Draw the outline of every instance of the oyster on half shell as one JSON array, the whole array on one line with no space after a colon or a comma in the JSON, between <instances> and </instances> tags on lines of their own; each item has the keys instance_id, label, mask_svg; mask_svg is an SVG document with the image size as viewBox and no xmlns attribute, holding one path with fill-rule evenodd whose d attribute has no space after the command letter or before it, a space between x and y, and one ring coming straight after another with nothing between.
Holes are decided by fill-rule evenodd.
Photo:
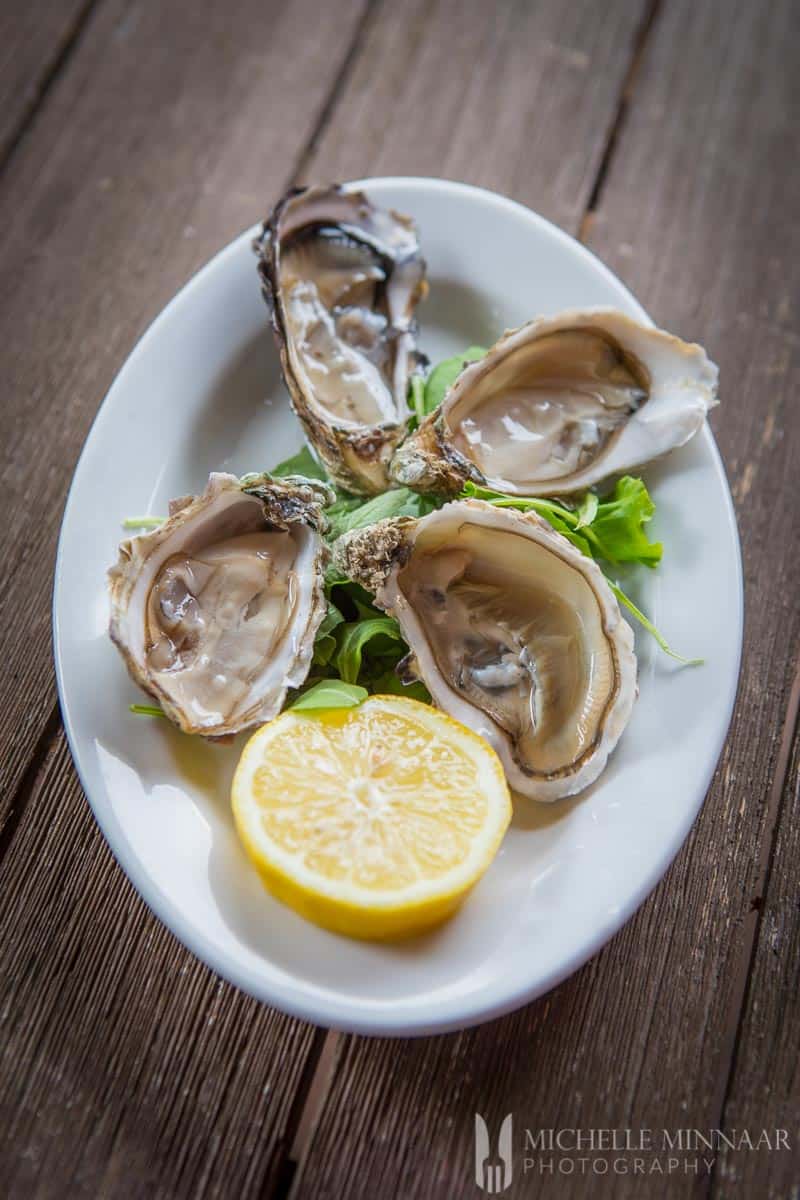
<instances>
[{"instance_id":1,"label":"oyster on half shell","mask_svg":"<svg viewBox=\"0 0 800 1200\"><path fill-rule=\"evenodd\" d=\"M549 802L580 792L598 777L627 723L636 694L636 662L631 631L601 570L539 517L469 499L453 502L421 519L388 520L343 536L334 547L335 564L373 593L379 606L395 617L410 648L404 674L423 680L436 704L489 741L501 759L510 785L520 794Z\"/></svg>"},{"instance_id":2,"label":"oyster on half shell","mask_svg":"<svg viewBox=\"0 0 800 1200\"><path fill-rule=\"evenodd\" d=\"M331 488L299 477L278 480L266 475L235 476L214 472L202 494L171 502L169 518L151 533L122 542L117 563L108 571L111 600L110 634L135 681L158 701L167 716L186 732L219 738L268 720L280 711L287 689L303 684L311 663L316 632L327 609L322 583L328 554L320 532L325 523L321 507L331 499Z\"/></svg>"},{"instance_id":3,"label":"oyster on half shell","mask_svg":"<svg viewBox=\"0 0 800 1200\"><path fill-rule=\"evenodd\" d=\"M271 314L285 379L295 411L332 478L345 489L360 494L378 493L389 487L388 462L406 431L408 380L421 359L416 350L414 309L426 292L425 267L412 219L374 206L364 193L333 186L293 190L277 204L256 244L264 292Z\"/></svg>"},{"instance_id":4,"label":"oyster on half shell","mask_svg":"<svg viewBox=\"0 0 800 1200\"><path fill-rule=\"evenodd\" d=\"M703 349L607 308L564 312L553 318L539 318L505 334L482 359L463 369L440 406L398 450L390 469L397 482L418 490L456 496L468 479L502 493L530 496L551 496L576 492L649 461L688 441L701 428L708 409L716 403L717 370Z\"/></svg>"}]
</instances>

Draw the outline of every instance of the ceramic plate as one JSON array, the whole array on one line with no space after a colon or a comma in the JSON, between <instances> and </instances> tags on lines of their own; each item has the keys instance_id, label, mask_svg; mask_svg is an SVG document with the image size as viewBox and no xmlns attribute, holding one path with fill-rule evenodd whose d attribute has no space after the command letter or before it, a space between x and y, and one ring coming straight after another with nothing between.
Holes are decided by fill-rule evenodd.
<instances>
[{"instance_id":1,"label":"ceramic plate","mask_svg":"<svg viewBox=\"0 0 800 1200\"><path fill-rule=\"evenodd\" d=\"M142 699L107 636L106 568L114 561L125 515L165 512L169 498L202 489L212 468L240 473L267 468L301 447L301 433L288 405L259 287L249 230L219 254L177 295L136 346L103 403L77 466L64 517L57 562L54 605L55 651L62 711L74 759L97 820L122 867L149 906L192 951L221 975L265 1002L321 1025L362 1032L405 1035L448 1030L490 1019L545 992L587 960L621 927L662 876L687 834L708 787L728 727L738 675L742 620L741 566L734 515L721 461L709 430L644 474L658 505L651 532L665 544L663 564L656 572L635 571L628 587L677 649L706 658L703 667L680 669L637 631L640 694L632 720L600 781L580 798L548 807L521 802L496 861L455 918L432 934L392 946L353 942L310 925L267 895L236 840L229 804L229 784L241 744L223 749L182 735L164 721L132 716L127 705ZM642 320L646 314L621 283L587 250L537 215L499 196L453 182L397 178L363 183L376 202L410 213L417 221L429 269L430 295L419 311L422 347L434 362L473 343L489 344L507 327L563 308L611 304Z\"/></svg>"}]
</instances>

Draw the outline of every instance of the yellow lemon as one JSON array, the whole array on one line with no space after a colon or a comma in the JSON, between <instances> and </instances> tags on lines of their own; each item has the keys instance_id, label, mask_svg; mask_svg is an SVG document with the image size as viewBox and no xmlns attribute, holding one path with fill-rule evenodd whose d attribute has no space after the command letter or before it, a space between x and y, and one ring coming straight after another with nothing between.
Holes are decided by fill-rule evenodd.
<instances>
[{"instance_id":1,"label":"yellow lemon","mask_svg":"<svg viewBox=\"0 0 800 1200\"><path fill-rule=\"evenodd\" d=\"M510 821L511 803L503 769L493 749L476 734L434 708L403 697L371 696L358 707L318 712L288 711L257 731L246 745L232 784L233 815L243 844L270 892L309 920L353 937L383 939L408 935L433 926L451 914L490 865Z\"/></svg>"}]
</instances>

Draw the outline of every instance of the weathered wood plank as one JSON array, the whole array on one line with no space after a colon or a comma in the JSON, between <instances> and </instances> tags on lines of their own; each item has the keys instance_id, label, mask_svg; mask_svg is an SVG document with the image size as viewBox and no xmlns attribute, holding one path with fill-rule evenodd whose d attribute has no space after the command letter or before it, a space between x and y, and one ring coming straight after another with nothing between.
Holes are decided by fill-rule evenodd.
<instances>
[{"instance_id":1,"label":"weathered wood plank","mask_svg":"<svg viewBox=\"0 0 800 1200\"><path fill-rule=\"evenodd\" d=\"M355 178L365 175L415 174L452 177L507 193L568 228L576 228L591 192L638 30L648 8L646 0L616 0L601 8L587 0L566 4L505 0L491 5L479 0L411 0L399 5L387 0L374 11L350 83L339 99L333 118L315 152L303 166L304 179Z\"/></svg>"},{"instance_id":2,"label":"weathered wood plank","mask_svg":"<svg viewBox=\"0 0 800 1200\"><path fill-rule=\"evenodd\" d=\"M310 0L218 6L211 3L140 6L110 0L98 8L31 130L18 147L0 187L3 228L0 275L8 303L1 316L5 419L2 449L4 587L0 603L6 666L0 686L0 777L6 802L18 786L31 795L2 864L0 1014L3 1189L14 1195L139 1196L270 1195L292 1136L319 1038L221 984L152 919L119 873L84 802L64 745L52 748L54 694L49 646L49 609L54 542L69 476L96 406L135 339L189 274L245 226L285 187L318 122L362 20L363 0L347 0L321 8Z\"/></svg>"},{"instance_id":3,"label":"weathered wood plank","mask_svg":"<svg viewBox=\"0 0 800 1200\"><path fill-rule=\"evenodd\" d=\"M98 403L136 338L186 278L214 252L254 220L289 181L305 142L310 138L360 22L364 0L345 0L323 7L311 0L288 3L245 0L222 7L209 1L131 7L122 0L110 0L95 11L68 68L53 87L32 135L19 147L0 186L0 286L8 299L0 316L0 359L5 386L2 456L3 518L0 554L8 580L0 597L0 628L8 632L0 692L0 790L12 793L54 702L49 636L52 565L59 518L72 469Z\"/></svg>"},{"instance_id":4,"label":"weathered wood plank","mask_svg":"<svg viewBox=\"0 0 800 1200\"><path fill-rule=\"evenodd\" d=\"M120 236L115 226L108 232L104 229L101 234L99 247L95 250L93 245L88 246L96 269L98 261L104 263L112 247L114 253L123 255L122 265L114 265L114 278L118 277L117 272L134 269L136 242L146 236L147 242L142 254L148 261L164 253L167 246L170 230L162 231L160 216L157 211L161 206L162 186L176 197L175 204L178 210L183 203L191 208L196 201L197 174L191 186L184 188L184 182L179 171L172 171L165 183L162 179L157 194L149 199L140 183L136 201L137 207L134 211L133 200L124 204L123 211L117 219L131 221L137 217L135 233L130 229L120 247ZM185 210L176 221L178 232L182 234L184 227L183 222L188 220L194 227L195 236L201 238L202 244L200 248L180 246L178 253L170 246L169 255L176 254L176 263L169 257L155 285L144 268L137 268L131 287L132 295L125 295L126 306L140 305L137 311L139 321L142 325L167 297L177 284L179 274L184 274L209 252L211 238L215 236L219 242L224 241L228 232L227 227L222 235L218 231L221 224L224 228L224 213L220 217L220 209L225 205L226 195L221 195L222 182L204 207L200 206L201 214L205 213L208 226L202 233L198 233L198 219L193 209L187 218ZM115 352L119 356L130 338L130 330L126 340L124 330L119 333L115 330L115 340L111 348L100 347L101 338L93 334L93 324L100 319L100 311L106 305L92 288L93 280L88 267L84 269L78 261L74 268L81 272L81 276L76 282L76 296L88 298L83 302L88 311L78 311L77 316L82 335L90 341L90 347L110 371L114 363L113 356ZM232 232L252 218L252 208L261 203L260 198L256 195L257 189L251 186L249 191L237 197L240 207L236 209L230 231ZM47 1126L49 1109L45 1097L38 1097L43 1111L38 1123L19 1135L19 1145L26 1146L26 1139L35 1146L42 1146L41 1129ZM613 99L609 89L607 110L603 113L596 114L592 129L594 151L598 152L603 140L605 125L610 118ZM235 171L230 162L219 169L216 178L227 185L228 179L236 177L243 189L247 186L243 179L252 166L251 161L244 165L237 161ZM27 817L14 844L13 861L25 853L28 822ZM92 91L98 87L96 63L85 65L84 85L90 79ZM103 173L100 178L105 181L101 189L101 199L105 199L105 193L113 191L112 176L108 168L101 167ZM36 320L35 328L36 333L45 326L47 315L51 313L51 301L47 303L47 314ZM91 379L92 387L91 401L96 401L106 382L96 385ZM20 441L28 444L26 440L29 422L27 416L20 428ZM37 1068L44 1070L44 1063L37 1059L28 1070L32 1075ZM146 173L145 164L153 165L150 156L141 151L146 161L141 165L141 172ZM96 1178L97 1159L93 1167L87 1170L87 1179ZM147 114L141 116L137 129L147 129ZM93 99L92 110L95 118L102 101ZM184 164L184 169L191 171L195 166L187 153L187 160ZM82 1132L76 1123L75 1135L78 1145L82 1140ZM78 836L82 839L86 837L89 819L87 815L86 824ZM92 923L91 910L87 910L86 929L91 928ZM65 779L71 779L71 771L65 766L61 767ZM152 218L155 227L152 231L147 228L148 213ZM82 370L82 364L78 363L71 368L79 375ZM127 1114L122 1119L124 1131L128 1129ZM198 155L198 147L193 143L190 154ZM62 1125L60 1133L62 1138L70 1135ZM61 1098L55 1095L54 1103L59 1109ZM242 218L237 214L246 206L248 210ZM279 186L273 183L270 188L274 195ZM58 280L48 280L50 286L58 286ZM69 244L69 238L60 239L60 244ZM28 690L34 690L34 682L28 682ZM564 70L574 70L573 66L568 63ZM79 422L84 408L78 410ZM275 136L274 128L270 125L271 136ZM134 170L134 187L138 177ZM60 427L60 434L63 438L63 423ZM9 459L15 451L9 448ZM81 215L85 216L85 208L81 207ZM41 574L40 564L35 571ZM608 50L610 55L612 47L609 42ZM86 122L88 128L90 119L87 115ZM58 791L54 785L53 795ZM47 557L43 553L42 563ZM153 296L154 287L158 294ZM44 1138L45 1146L50 1145Z\"/></svg>"},{"instance_id":5,"label":"weathered wood plank","mask_svg":"<svg viewBox=\"0 0 800 1200\"><path fill-rule=\"evenodd\" d=\"M154 919L117 867L86 807L62 734L47 759L14 850L0 869L2 972L0 976L0 1154L3 1194L12 1197L143 1197L268 1195L293 1132L293 1098L320 1037L310 1027L283 1017L215 978Z\"/></svg>"},{"instance_id":6,"label":"weathered wood plank","mask_svg":"<svg viewBox=\"0 0 800 1200\"><path fill-rule=\"evenodd\" d=\"M791 672L785 649L797 636L796 570L771 536L776 510L790 529L793 468L799 454L791 372L798 360L782 274L792 259L785 224L796 194L766 170L788 128L788 5L763 16L720 4L698 9L675 2L657 27L591 232L594 246L631 282L659 320L707 341L741 391L726 395L719 426L740 505L752 617L736 735L693 838L657 895L599 959L541 1003L479 1032L407 1045L346 1039L297 1195L372 1195L378 1178L386 1195L452 1195L472 1188L472 1118L477 1108L494 1122L512 1108L521 1126L712 1124L738 1018L740 961L747 957L750 901L760 883L759 852L771 816L765 811ZM11 984L23 979L20 956L43 939L71 930L46 948L69 1012L78 1012L94 992L73 1051L60 1051L55 999L40 1007L41 974L7 1006L15 1046L30 1046L23 1077L32 1081L13 1147L46 1164L18 1178L60 1184L57 1142L73 1155L65 1164L77 1186L127 1195L126 1160L167 1162L166 1190L254 1190L256 1173L244 1178L203 1151L213 1123L181 1108L177 1090L163 1092L156 1122L146 1120L159 1055L142 1058L146 1032L126 1036L119 1057L140 1088L122 1114L116 1143L103 1126L96 1155L88 1133L110 1098L114 1113L124 1096L122 1073L113 1078L97 1065L90 1021L103 1031L103 1049L133 1025L165 1024L177 1041L165 1060L179 1077L182 1038L197 1028L193 989L182 990L180 1012L163 997L121 1012L110 988L122 969L111 944L120 927L135 942L134 918L107 921L96 900L67 926L53 875L69 880L98 836L88 818L61 826L52 819L70 773L63 754L48 769L6 863L15 891L23 888L51 822L54 845L21 902ZM126 338L113 329L109 351L87 317L99 320L102 304L83 298L92 283L71 244L89 226L67 221L67 236L50 237L48 254L65 275L77 270L74 302L53 264L39 279L56 289L58 303L44 312L54 323L66 300L79 313L79 328L107 371ZM518 143L504 182L500 137L493 185L521 196L575 229L577 221L534 196L548 181L526 182ZM443 168L363 160L347 168L348 137L339 130L335 109L329 135L340 140L342 169L323 138L319 163L332 154L324 174ZM156 309L178 280L163 281L163 296L151 297L130 244L122 252L137 322ZM81 376L80 355L72 354L66 380L55 380L61 401L76 385L99 393L105 382ZM642 1195L641 1180L615 1177L613 1182L591 1179L592 1195ZM116 915L121 892L87 859L86 871L103 879L97 894ZM88 1070L86 1109L65 1113L71 1090ZM224 1128L234 1150L242 1143L246 1103ZM555 1189L547 1176L516 1183L513 1195ZM169 243L139 225L148 261ZM149 991L169 974L154 924L157 953ZM586 1180L566 1178L558 1194L584 1196ZM154 221L159 216L137 175L138 203ZM679 1196L705 1187L688 1176L669 1185ZM147 957L137 950L125 987L141 977ZM53 1095L52 1063L73 1063ZM84 948L96 929L101 954L92 967ZM771 1100L777 1113L791 1081L783 1074ZM474 158L450 161L446 173L467 175ZM206 1044L193 1069L202 1074L214 1049ZM245 1069L245 1096L252 1099L253 1063ZM793 1050L786 1031L774 1034L784 1054ZM226 1066L231 1026L217 1045ZM57 414L55 432L61 439L70 414ZM349 87L340 109L353 120ZM106 1009L113 1013L112 1036L101 1022ZM44 475L49 504L60 493ZM54 382L53 358L39 386ZM184 1174L169 1160L189 1155ZM14 550L28 567L21 535ZM210 244L213 209L204 236Z\"/></svg>"},{"instance_id":7,"label":"weathered wood plank","mask_svg":"<svg viewBox=\"0 0 800 1200\"><path fill-rule=\"evenodd\" d=\"M795 399L800 381L800 341L797 336L800 173L788 152L800 91L794 66L800 38L794 5L780 0L754 8L745 2L667 5L588 242L621 274L667 327L700 337L714 352L722 369L722 403L712 420L732 484L743 548L746 622L742 681L728 748L696 833L697 856L678 921L670 932L672 959L689 952L692 969L686 995L678 988L655 1009L650 1047L637 1087L638 1105L654 1104L665 1123L696 1112L696 1124L718 1125L750 961L755 925L754 899L762 895L785 766L781 751L800 645L800 615L796 601L800 572L791 538L776 536L776 514L797 529L800 505L795 476L800 454L800 422ZM663 1078L665 1061L682 1081L681 1094ZM747 1116L755 1126L761 1119L755 1103ZM756 1159L750 1169L763 1171L767 1162ZM688 1114L679 1104L690 1096Z\"/></svg>"},{"instance_id":8,"label":"weathered wood plank","mask_svg":"<svg viewBox=\"0 0 800 1200\"><path fill-rule=\"evenodd\" d=\"M800 1124L800 906L797 865L800 860L800 734L799 730L778 816L778 825L765 893L758 905L760 920L754 958L748 973L746 1000L729 1090L723 1109L723 1129L748 1132L756 1143L762 1130L768 1130L773 1148L771 1153L736 1152L723 1144L714 1173L712 1196L721 1198L755 1195L770 1200L796 1195L800 1176L800 1148L797 1141ZM778 1147L777 1130L786 1130L789 1149ZM795 701L800 697L800 675L797 675Z\"/></svg>"},{"instance_id":9,"label":"weathered wood plank","mask_svg":"<svg viewBox=\"0 0 800 1200\"><path fill-rule=\"evenodd\" d=\"M69 53L92 7L93 0L68 0L55 4L48 0L28 0L28 2L8 2L0 10L0 166L4 163L10 151L34 113L45 89Z\"/></svg>"},{"instance_id":10,"label":"weathered wood plank","mask_svg":"<svg viewBox=\"0 0 800 1200\"><path fill-rule=\"evenodd\" d=\"M682 854L649 902L595 961L541 1002L478 1031L406 1045L346 1038L319 1125L298 1177L296 1196L368 1196L373 1179L384 1179L386 1196L449 1196L472 1187L474 1112L483 1112L495 1130L508 1110L522 1128L706 1129L719 1125L754 933L751 903L761 892L775 818L770 799L781 794L779 749L800 640L800 569L792 539L779 533L796 527L800 513L795 477L800 454L800 425L796 403L800 354L796 323L799 177L787 149L795 132L797 28L790 0L764 4L675 1L664 6L652 30L593 219L586 223L590 245L629 283L660 323L704 342L722 365L723 402L715 423L734 489L744 549L748 615L743 677L732 734L704 809ZM613 1196L708 1194L710 1175L679 1172L647 1187L628 1164L628 1174L553 1177L534 1168L521 1177L522 1147L518 1142L514 1195ZM733 1092L727 1115L761 1126L758 1100L747 1096L747 1074ZM785 1112L794 1078L789 1066L772 1078L771 1114ZM770 1027L774 1046L796 1063L797 1023ZM783 905L785 942L797 936L797 912ZM750 1181L767 1169L765 1158L746 1164ZM774 973L791 971L795 952L789 949ZM779 823L784 840L791 822L788 804ZM470 166L450 159L448 170L456 175ZM523 171L517 152L509 171Z\"/></svg>"}]
</instances>

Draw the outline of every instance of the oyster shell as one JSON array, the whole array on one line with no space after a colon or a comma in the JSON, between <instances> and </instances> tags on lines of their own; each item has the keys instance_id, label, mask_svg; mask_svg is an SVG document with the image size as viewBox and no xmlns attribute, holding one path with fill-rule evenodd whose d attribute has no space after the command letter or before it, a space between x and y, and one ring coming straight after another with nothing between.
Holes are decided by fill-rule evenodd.
<instances>
[{"instance_id":1,"label":"oyster shell","mask_svg":"<svg viewBox=\"0 0 800 1200\"><path fill-rule=\"evenodd\" d=\"M379 605L396 618L412 652L404 673L422 679L436 704L489 741L501 759L510 785L518 792L535 800L552 801L583 791L601 773L628 720L636 693L636 666L632 633L601 570L535 514L500 508L479 500L455 501L421 519L392 519L343 536L335 546L334 557L339 568L373 592Z\"/></svg>"},{"instance_id":2,"label":"oyster shell","mask_svg":"<svg viewBox=\"0 0 800 1200\"><path fill-rule=\"evenodd\" d=\"M159 702L167 716L186 732L215 737L230 735L271 718L280 710L288 688L301 685L309 671L316 632L327 610L322 583L328 552L321 537L322 505L330 500L331 488L298 477L279 480L266 475L235 476L214 472L202 494L171 502L169 518L153 532L122 542L117 563L108 571L111 600L110 636L119 649L134 680Z\"/></svg>"},{"instance_id":3,"label":"oyster shell","mask_svg":"<svg viewBox=\"0 0 800 1200\"><path fill-rule=\"evenodd\" d=\"M481 360L463 369L440 406L399 449L390 468L396 481L414 489L455 496L468 479L502 493L549 497L578 491L643 464L688 441L702 425L708 409L716 403L717 369L699 345L685 343L668 333L641 324L613 309L567 311L553 318L539 318L505 334Z\"/></svg>"},{"instance_id":4,"label":"oyster shell","mask_svg":"<svg viewBox=\"0 0 800 1200\"><path fill-rule=\"evenodd\" d=\"M414 308L426 292L425 269L412 219L374 206L364 193L333 186L293 190L277 204L256 244L264 293L270 309L284 375L293 407L332 478L349 491L364 494L378 493L389 487L388 462L406 431L408 378L420 360L415 347Z\"/></svg>"}]
</instances>

